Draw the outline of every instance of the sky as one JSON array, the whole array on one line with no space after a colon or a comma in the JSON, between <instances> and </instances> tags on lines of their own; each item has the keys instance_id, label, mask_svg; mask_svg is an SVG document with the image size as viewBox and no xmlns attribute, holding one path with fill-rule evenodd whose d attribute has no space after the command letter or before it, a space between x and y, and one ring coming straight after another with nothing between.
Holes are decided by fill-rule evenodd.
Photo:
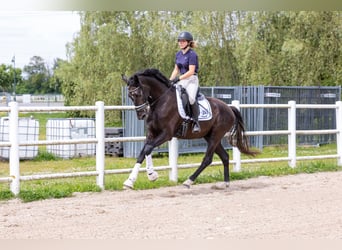
<instances>
[{"instance_id":1,"label":"sky","mask_svg":"<svg viewBox=\"0 0 342 250\"><path fill-rule=\"evenodd\" d=\"M24 66L29 64L30 60L33 56L39 56L43 58L45 62L52 66L55 58L67 59L66 54L66 44L73 41L74 36L80 31L80 19L77 12L69 11L0 11L0 64L10 65L14 66L12 59L15 57L15 67L23 69Z\"/></svg>"}]
</instances>

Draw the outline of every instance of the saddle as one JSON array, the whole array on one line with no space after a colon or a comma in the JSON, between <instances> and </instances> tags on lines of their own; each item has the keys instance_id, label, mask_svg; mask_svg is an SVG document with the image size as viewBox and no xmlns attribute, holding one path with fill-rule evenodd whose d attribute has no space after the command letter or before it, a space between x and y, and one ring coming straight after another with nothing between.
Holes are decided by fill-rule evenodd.
<instances>
[{"instance_id":1,"label":"saddle","mask_svg":"<svg viewBox=\"0 0 342 250\"><path fill-rule=\"evenodd\" d=\"M177 103L178 111L181 117L186 120L191 120L191 111L189 99L186 89L179 85L175 85L176 89ZM198 119L200 121L204 121L212 119L212 114L211 107L209 102L204 95L199 90L196 97L196 98L199 105L200 113Z\"/></svg>"},{"instance_id":2,"label":"saddle","mask_svg":"<svg viewBox=\"0 0 342 250\"><path fill-rule=\"evenodd\" d=\"M186 91L186 89L179 85L175 85L176 90L177 104L179 114L183 119L183 121L180 127L177 132L176 136L184 136L186 133L189 126L188 125L194 120L190 117L192 117L190 104L188 95ZM199 90L197 93L196 99L198 103L199 107L199 114L198 121L206 121L212 119L212 114L211 107L209 102L204 95Z\"/></svg>"}]
</instances>

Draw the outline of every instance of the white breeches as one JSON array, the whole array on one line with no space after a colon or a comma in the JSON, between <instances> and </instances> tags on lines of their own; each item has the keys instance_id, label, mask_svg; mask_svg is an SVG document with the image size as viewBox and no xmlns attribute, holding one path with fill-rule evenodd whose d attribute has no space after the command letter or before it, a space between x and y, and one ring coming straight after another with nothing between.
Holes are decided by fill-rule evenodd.
<instances>
[{"instance_id":1,"label":"white breeches","mask_svg":"<svg viewBox=\"0 0 342 250\"><path fill-rule=\"evenodd\" d=\"M180 80L177 84L181 85L184 89L185 88L189 96L189 101L192 106L195 102L196 100L197 90L198 92L199 82L198 77L197 75L193 75L185 79Z\"/></svg>"}]
</instances>

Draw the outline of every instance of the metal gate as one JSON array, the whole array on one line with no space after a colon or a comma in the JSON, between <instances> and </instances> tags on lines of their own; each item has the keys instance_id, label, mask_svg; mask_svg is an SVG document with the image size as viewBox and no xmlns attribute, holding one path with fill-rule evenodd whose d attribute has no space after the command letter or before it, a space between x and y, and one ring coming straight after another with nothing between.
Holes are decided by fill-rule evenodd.
<instances>
[{"instance_id":1,"label":"metal gate","mask_svg":"<svg viewBox=\"0 0 342 250\"><path fill-rule=\"evenodd\" d=\"M287 104L289 100L294 100L298 104L333 104L337 101L341 100L341 86L333 87L283 87L261 86L236 86L234 87L201 87L200 91L206 96L218 98L228 104L231 104L233 100L238 100L242 104ZM241 110L247 131L286 130L287 126L288 114L286 109L267 108L267 109L257 108L247 108ZM316 109L300 109L297 114L297 130L335 129L336 119L335 110ZM145 136L145 126L144 122L137 119L135 111L127 110L123 112L124 132L124 136ZM274 136L267 135L262 136L253 136L249 138L250 142L253 147L262 148L263 146L274 145L287 144L287 135L281 135ZM192 140L179 140L179 153L204 152L207 146L204 139L196 139ZM326 135L298 135L298 144L323 144L336 141L336 135L332 134ZM125 142L123 146L125 157L137 157L144 144L143 142ZM127 94L127 87L123 87L123 105L133 105ZM166 143L155 149L154 152L168 152L168 144ZM226 149L230 148L226 138L222 138L222 143Z\"/></svg>"}]
</instances>

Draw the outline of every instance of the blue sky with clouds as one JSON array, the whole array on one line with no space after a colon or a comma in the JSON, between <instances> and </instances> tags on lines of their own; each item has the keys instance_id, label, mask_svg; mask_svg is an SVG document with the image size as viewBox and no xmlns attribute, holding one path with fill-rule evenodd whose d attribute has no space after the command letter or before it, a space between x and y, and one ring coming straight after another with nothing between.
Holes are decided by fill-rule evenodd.
<instances>
[{"instance_id":1,"label":"blue sky with clouds","mask_svg":"<svg viewBox=\"0 0 342 250\"><path fill-rule=\"evenodd\" d=\"M22 68L30 62L30 58L34 56L41 56L48 64L52 65L54 59L59 58L66 59L66 44L73 41L73 38L80 29L80 20L77 12L67 11L0 11L0 64L11 64L13 67L12 59L15 55L15 66L18 68Z\"/></svg>"}]
</instances>

